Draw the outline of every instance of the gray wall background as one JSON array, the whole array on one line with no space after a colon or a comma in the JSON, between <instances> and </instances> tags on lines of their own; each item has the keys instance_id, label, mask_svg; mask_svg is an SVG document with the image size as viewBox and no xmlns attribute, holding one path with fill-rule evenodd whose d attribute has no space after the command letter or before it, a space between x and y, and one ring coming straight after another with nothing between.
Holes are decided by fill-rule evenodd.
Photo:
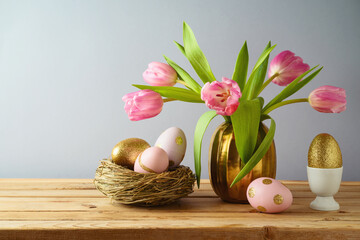
<instances>
[{"instance_id":1,"label":"gray wall background","mask_svg":"<svg viewBox=\"0 0 360 240\"><path fill-rule=\"evenodd\" d=\"M272 115L278 125L275 138L278 156L277 179L306 180L307 151L312 139L319 133L326 132L332 134L339 143L343 153L344 171L343 180L359 181L360 160L359 131L360 95L359 72L360 54L360 1L191 1L187 0L177 1L94 1L90 0L66 1L0 1L0 178L93 178L99 160L110 155L112 148L118 141L131 137L141 137L153 145L160 133L168 127L177 126L183 129L188 139L188 148L184 163L194 169L192 144L194 130L198 117L208 109L205 105L177 102L167 103L159 117L137 122L129 121L123 109L122 95L136 90L131 84L143 84L142 73L150 61L164 61L161 55L165 54L191 73L195 77L190 65L171 41L176 40L182 42L182 22L186 21L192 28L217 78L231 77L238 52L244 41L248 41L251 68L269 40L278 45L270 57L284 50L292 50L312 66L320 64L325 67L317 78L299 92L295 97L307 97L312 90L323 85L333 85L347 89L348 110L340 114L324 114L316 112L307 104L296 104L276 110ZM203 178L207 178L207 151L212 132L223 121L219 116L211 123L205 136L203 152ZM268 101L283 88L273 85L266 89L263 96Z\"/></svg>"}]
</instances>

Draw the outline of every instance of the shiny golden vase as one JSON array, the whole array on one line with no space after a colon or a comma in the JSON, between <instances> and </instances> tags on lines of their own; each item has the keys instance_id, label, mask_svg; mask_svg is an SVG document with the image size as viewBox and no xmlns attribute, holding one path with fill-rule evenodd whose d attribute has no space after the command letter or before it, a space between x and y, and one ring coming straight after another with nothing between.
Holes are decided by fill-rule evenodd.
<instances>
[{"instance_id":1,"label":"shiny golden vase","mask_svg":"<svg viewBox=\"0 0 360 240\"><path fill-rule=\"evenodd\" d=\"M275 178L276 172L276 153L274 140L269 149L265 155L253 169L253 170L230 189L231 184L244 165L241 160L236 148L232 124L227 122L225 122L218 127L214 133L210 144L209 157L209 176L212 187L216 194L224 201L236 203L247 203L246 191L249 184L255 179L261 177L268 177ZM261 123L259 129L257 144L257 147L259 145L267 133L268 129L265 125Z\"/></svg>"}]
</instances>

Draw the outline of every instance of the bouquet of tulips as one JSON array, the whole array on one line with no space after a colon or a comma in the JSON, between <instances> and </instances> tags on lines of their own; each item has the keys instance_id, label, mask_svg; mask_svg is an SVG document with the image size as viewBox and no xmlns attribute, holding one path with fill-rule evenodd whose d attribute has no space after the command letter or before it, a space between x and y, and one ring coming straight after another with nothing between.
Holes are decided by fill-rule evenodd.
<instances>
[{"instance_id":1,"label":"bouquet of tulips","mask_svg":"<svg viewBox=\"0 0 360 240\"><path fill-rule=\"evenodd\" d=\"M327 113L338 113L346 110L346 97L344 89L331 86L323 86L313 90L307 98L286 100L311 81L323 69L317 66L310 68L301 58L290 51L283 51L271 60L268 72L269 55L276 45L272 46L270 41L262 53L248 76L248 50L246 41L241 49L236 62L234 71L231 79L223 77L221 82L217 81L204 54L201 50L190 27L184 21L183 28L183 45L175 42L176 46L189 61L203 84L202 86L182 68L165 56L167 64L156 62L150 63L147 70L143 73L143 78L150 85L132 85L142 90L124 95L125 110L131 120L135 121L153 117L161 112L163 103L176 100L195 103L204 103L212 110L205 113L200 117L195 128L194 143L194 151L195 169L198 186L200 181L201 165L201 146L204 133L209 123L215 116L220 115L224 117L225 121L232 122L237 150L244 164L244 168L237 175L232 184L233 185L243 178L263 157L271 145L275 131L275 122L268 114L275 109L285 105L301 102L307 102L317 111ZM271 83L286 87L265 105L263 98L259 96L263 89ZM260 145L256 147L257 136L260 122L269 119L271 122L267 134ZM185 88L174 87L176 83L183 84ZM268 80L264 80L268 74Z\"/></svg>"}]
</instances>

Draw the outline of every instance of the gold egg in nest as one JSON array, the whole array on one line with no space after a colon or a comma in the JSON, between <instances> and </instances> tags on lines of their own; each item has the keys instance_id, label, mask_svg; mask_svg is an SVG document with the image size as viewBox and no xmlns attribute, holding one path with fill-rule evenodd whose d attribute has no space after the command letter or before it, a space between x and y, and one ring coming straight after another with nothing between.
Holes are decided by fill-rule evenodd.
<instances>
[{"instance_id":1,"label":"gold egg in nest","mask_svg":"<svg viewBox=\"0 0 360 240\"><path fill-rule=\"evenodd\" d=\"M113 162L119 165L133 169L137 156L141 153L146 149L150 147L150 144L145 141L145 140L137 138L131 138L120 141L118 144L116 144L111 153L112 159Z\"/></svg>"}]
</instances>

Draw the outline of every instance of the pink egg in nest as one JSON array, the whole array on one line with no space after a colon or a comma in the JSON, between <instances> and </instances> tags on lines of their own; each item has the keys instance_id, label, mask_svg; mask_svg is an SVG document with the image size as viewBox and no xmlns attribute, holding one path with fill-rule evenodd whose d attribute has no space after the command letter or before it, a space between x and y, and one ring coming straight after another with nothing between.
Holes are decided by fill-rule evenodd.
<instances>
[{"instance_id":1,"label":"pink egg in nest","mask_svg":"<svg viewBox=\"0 0 360 240\"><path fill-rule=\"evenodd\" d=\"M167 170L169 165L169 161L167 153L162 149L158 147L149 147L151 148L147 148L144 152L140 153L135 162L134 166L134 170L135 172L144 173L159 173L163 172Z\"/></svg>"},{"instance_id":2,"label":"pink egg in nest","mask_svg":"<svg viewBox=\"0 0 360 240\"><path fill-rule=\"evenodd\" d=\"M253 180L248 187L247 192L247 198L251 206L261 212L270 213L276 213L284 211L290 207L293 200L292 192L279 181L271 178L264 177Z\"/></svg>"},{"instance_id":3,"label":"pink egg in nest","mask_svg":"<svg viewBox=\"0 0 360 240\"><path fill-rule=\"evenodd\" d=\"M179 128L175 127L171 127L171 128L166 129L158 138L155 144L155 146L157 146L161 148L165 151L167 152L169 159L169 169L173 169L180 165L185 155L186 149L186 138L184 132Z\"/></svg>"}]
</instances>

